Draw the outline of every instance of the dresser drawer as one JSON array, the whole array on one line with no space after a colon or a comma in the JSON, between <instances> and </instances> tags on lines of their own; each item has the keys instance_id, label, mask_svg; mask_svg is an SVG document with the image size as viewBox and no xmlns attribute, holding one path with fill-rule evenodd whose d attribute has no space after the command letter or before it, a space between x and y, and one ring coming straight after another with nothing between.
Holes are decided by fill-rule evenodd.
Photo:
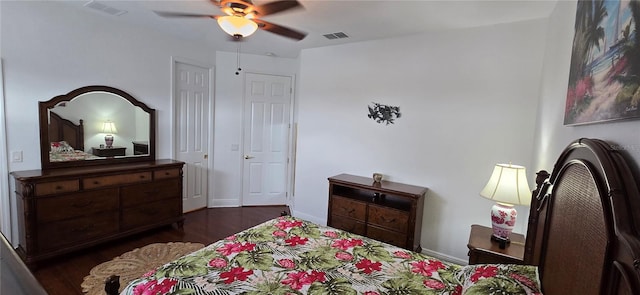
<instances>
[{"instance_id":1,"label":"dresser drawer","mask_svg":"<svg viewBox=\"0 0 640 295\"><path fill-rule=\"evenodd\" d=\"M83 185L84 189L90 189L117 185L134 183L143 182L148 182L152 180L151 176L151 172L142 172L138 173L132 173L126 174L97 177L87 178L83 180Z\"/></svg>"},{"instance_id":2,"label":"dresser drawer","mask_svg":"<svg viewBox=\"0 0 640 295\"><path fill-rule=\"evenodd\" d=\"M91 194L81 193L70 194L68 195L37 199L36 210L37 222L49 222L89 215L101 212L116 210L118 209L118 190L114 188L92 192Z\"/></svg>"},{"instance_id":3,"label":"dresser drawer","mask_svg":"<svg viewBox=\"0 0 640 295\"><path fill-rule=\"evenodd\" d=\"M53 182L49 182L37 183L35 186L35 195L38 196L53 194L57 194L61 193L79 191L79 180L75 179L71 180Z\"/></svg>"},{"instance_id":4,"label":"dresser drawer","mask_svg":"<svg viewBox=\"0 0 640 295\"><path fill-rule=\"evenodd\" d=\"M409 217L407 212L386 207L383 207L371 204L369 207L369 212L368 223L380 226L381 227L401 232L406 232L408 228L408 223Z\"/></svg>"},{"instance_id":5,"label":"dresser drawer","mask_svg":"<svg viewBox=\"0 0 640 295\"><path fill-rule=\"evenodd\" d=\"M123 207L129 207L165 199L181 199L181 186L179 186L179 179L167 179L167 180L141 184L137 184L124 187L121 190L121 203Z\"/></svg>"},{"instance_id":6,"label":"dresser drawer","mask_svg":"<svg viewBox=\"0 0 640 295\"><path fill-rule=\"evenodd\" d=\"M336 215L353 218L364 222L366 217L366 203L334 195L332 198L332 202L331 209L332 215Z\"/></svg>"},{"instance_id":7,"label":"dresser drawer","mask_svg":"<svg viewBox=\"0 0 640 295\"><path fill-rule=\"evenodd\" d=\"M58 248L64 245L72 244L86 241L90 241L97 238L117 233L118 229L118 212L114 211L85 217L55 222L38 223L39 230L38 239L38 248L40 251Z\"/></svg>"},{"instance_id":8,"label":"dresser drawer","mask_svg":"<svg viewBox=\"0 0 640 295\"><path fill-rule=\"evenodd\" d=\"M328 224L328 226L361 235L365 235L366 229L365 223L349 218L336 215L332 215L331 220L331 224Z\"/></svg>"},{"instance_id":9,"label":"dresser drawer","mask_svg":"<svg viewBox=\"0 0 640 295\"><path fill-rule=\"evenodd\" d=\"M177 168L175 169L170 169L154 171L153 173L154 177L155 180L162 179L171 178L175 178L180 176L180 171L182 170Z\"/></svg>"},{"instance_id":10,"label":"dresser drawer","mask_svg":"<svg viewBox=\"0 0 640 295\"><path fill-rule=\"evenodd\" d=\"M164 220L173 218L182 214L182 199L170 199L149 203L142 205L123 209L122 214L122 225L123 229L128 229L155 223Z\"/></svg>"},{"instance_id":11,"label":"dresser drawer","mask_svg":"<svg viewBox=\"0 0 640 295\"><path fill-rule=\"evenodd\" d=\"M403 248L407 247L406 241L408 236L405 234L380 228L372 225L367 225L367 231L366 236L370 238L384 242L390 244Z\"/></svg>"}]
</instances>

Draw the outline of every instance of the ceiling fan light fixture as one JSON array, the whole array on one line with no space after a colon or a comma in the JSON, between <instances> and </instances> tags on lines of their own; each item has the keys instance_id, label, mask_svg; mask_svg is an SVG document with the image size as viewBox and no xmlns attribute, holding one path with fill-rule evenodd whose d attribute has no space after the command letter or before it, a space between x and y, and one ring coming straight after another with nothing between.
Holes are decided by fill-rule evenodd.
<instances>
[{"instance_id":1,"label":"ceiling fan light fixture","mask_svg":"<svg viewBox=\"0 0 640 295\"><path fill-rule=\"evenodd\" d=\"M252 34L257 30L258 26L256 23L249 19L239 16L232 15L230 16L226 16L218 17L217 20L219 25L222 29L224 31L231 36L235 36L239 35L243 37L246 37Z\"/></svg>"}]
</instances>

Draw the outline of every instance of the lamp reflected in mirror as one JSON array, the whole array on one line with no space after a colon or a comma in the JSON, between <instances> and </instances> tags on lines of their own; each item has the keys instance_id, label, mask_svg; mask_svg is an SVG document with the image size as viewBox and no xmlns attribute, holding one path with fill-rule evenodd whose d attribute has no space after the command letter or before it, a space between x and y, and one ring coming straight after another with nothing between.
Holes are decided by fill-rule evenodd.
<instances>
[{"instance_id":1,"label":"lamp reflected in mirror","mask_svg":"<svg viewBox=\"0 0 640 295\"><path fill-rule=\"evenodd\" d=\"M114 140L114 138L113 134L117 133L117 131L116 127L114 123L110 121L106 121L103 125L102 132L106 133L105 138L105 146L108 148L112 148Z\"/></svg>"}]
</instances>

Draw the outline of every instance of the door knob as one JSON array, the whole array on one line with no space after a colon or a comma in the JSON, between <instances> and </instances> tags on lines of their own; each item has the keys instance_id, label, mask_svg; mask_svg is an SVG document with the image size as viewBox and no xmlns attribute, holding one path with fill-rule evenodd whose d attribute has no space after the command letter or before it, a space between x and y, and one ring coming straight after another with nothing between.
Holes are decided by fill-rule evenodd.
<instances>
[{"instance_id":1,"label":"door knob","mask_svg":"<svg viewBox=\"0 0 640 295\"><path fill-rule=\"evenodd\" d=\"M251 159L255 157L249 155L245 155L244 158L245 159Z\"/></svg>"}]
</instances>

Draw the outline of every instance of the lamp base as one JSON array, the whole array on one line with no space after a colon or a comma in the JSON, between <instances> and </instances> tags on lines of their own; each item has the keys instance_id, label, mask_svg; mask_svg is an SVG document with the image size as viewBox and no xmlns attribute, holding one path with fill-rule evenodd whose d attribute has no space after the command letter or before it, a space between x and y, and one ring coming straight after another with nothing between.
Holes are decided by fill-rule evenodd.
<instances>
[{"instance_id":1,"label":"lamp base","mask_svg":"<svg viewBox=\"0 0 640 295\"><path fill-rule=\"evenodd\" d=\"M107 148L111 148L113 144L114 139L113 135L111 135L109 134L105 136L105 144Z\"/></svg>"},{"instance_id":2,"label":"lamp base","mask_svg":"<svg viewBox=\"0 0 640 295\"><path fill-rule=\"evenodd\" d=\"M499 244L499 248L501 249L505 249L510 243L510 239L509 237L503 238L505 237L499 237L492 234L491 236L491 240L494 241L495 241Z\"/></svg>"},{"instance_id":3,"label":"lamp base","mask_svg":"<svg viewBox=\"0 0 640 295\"><path fill-rule=\"evenodd\" d=\"M497 203L493 205L491 212L492 228L493 232L492 239L494 239L500 243L504 243L505 247L508 242L516 221L517 213L516 209L511 205Z\"/></svg>"}]
</instances>

